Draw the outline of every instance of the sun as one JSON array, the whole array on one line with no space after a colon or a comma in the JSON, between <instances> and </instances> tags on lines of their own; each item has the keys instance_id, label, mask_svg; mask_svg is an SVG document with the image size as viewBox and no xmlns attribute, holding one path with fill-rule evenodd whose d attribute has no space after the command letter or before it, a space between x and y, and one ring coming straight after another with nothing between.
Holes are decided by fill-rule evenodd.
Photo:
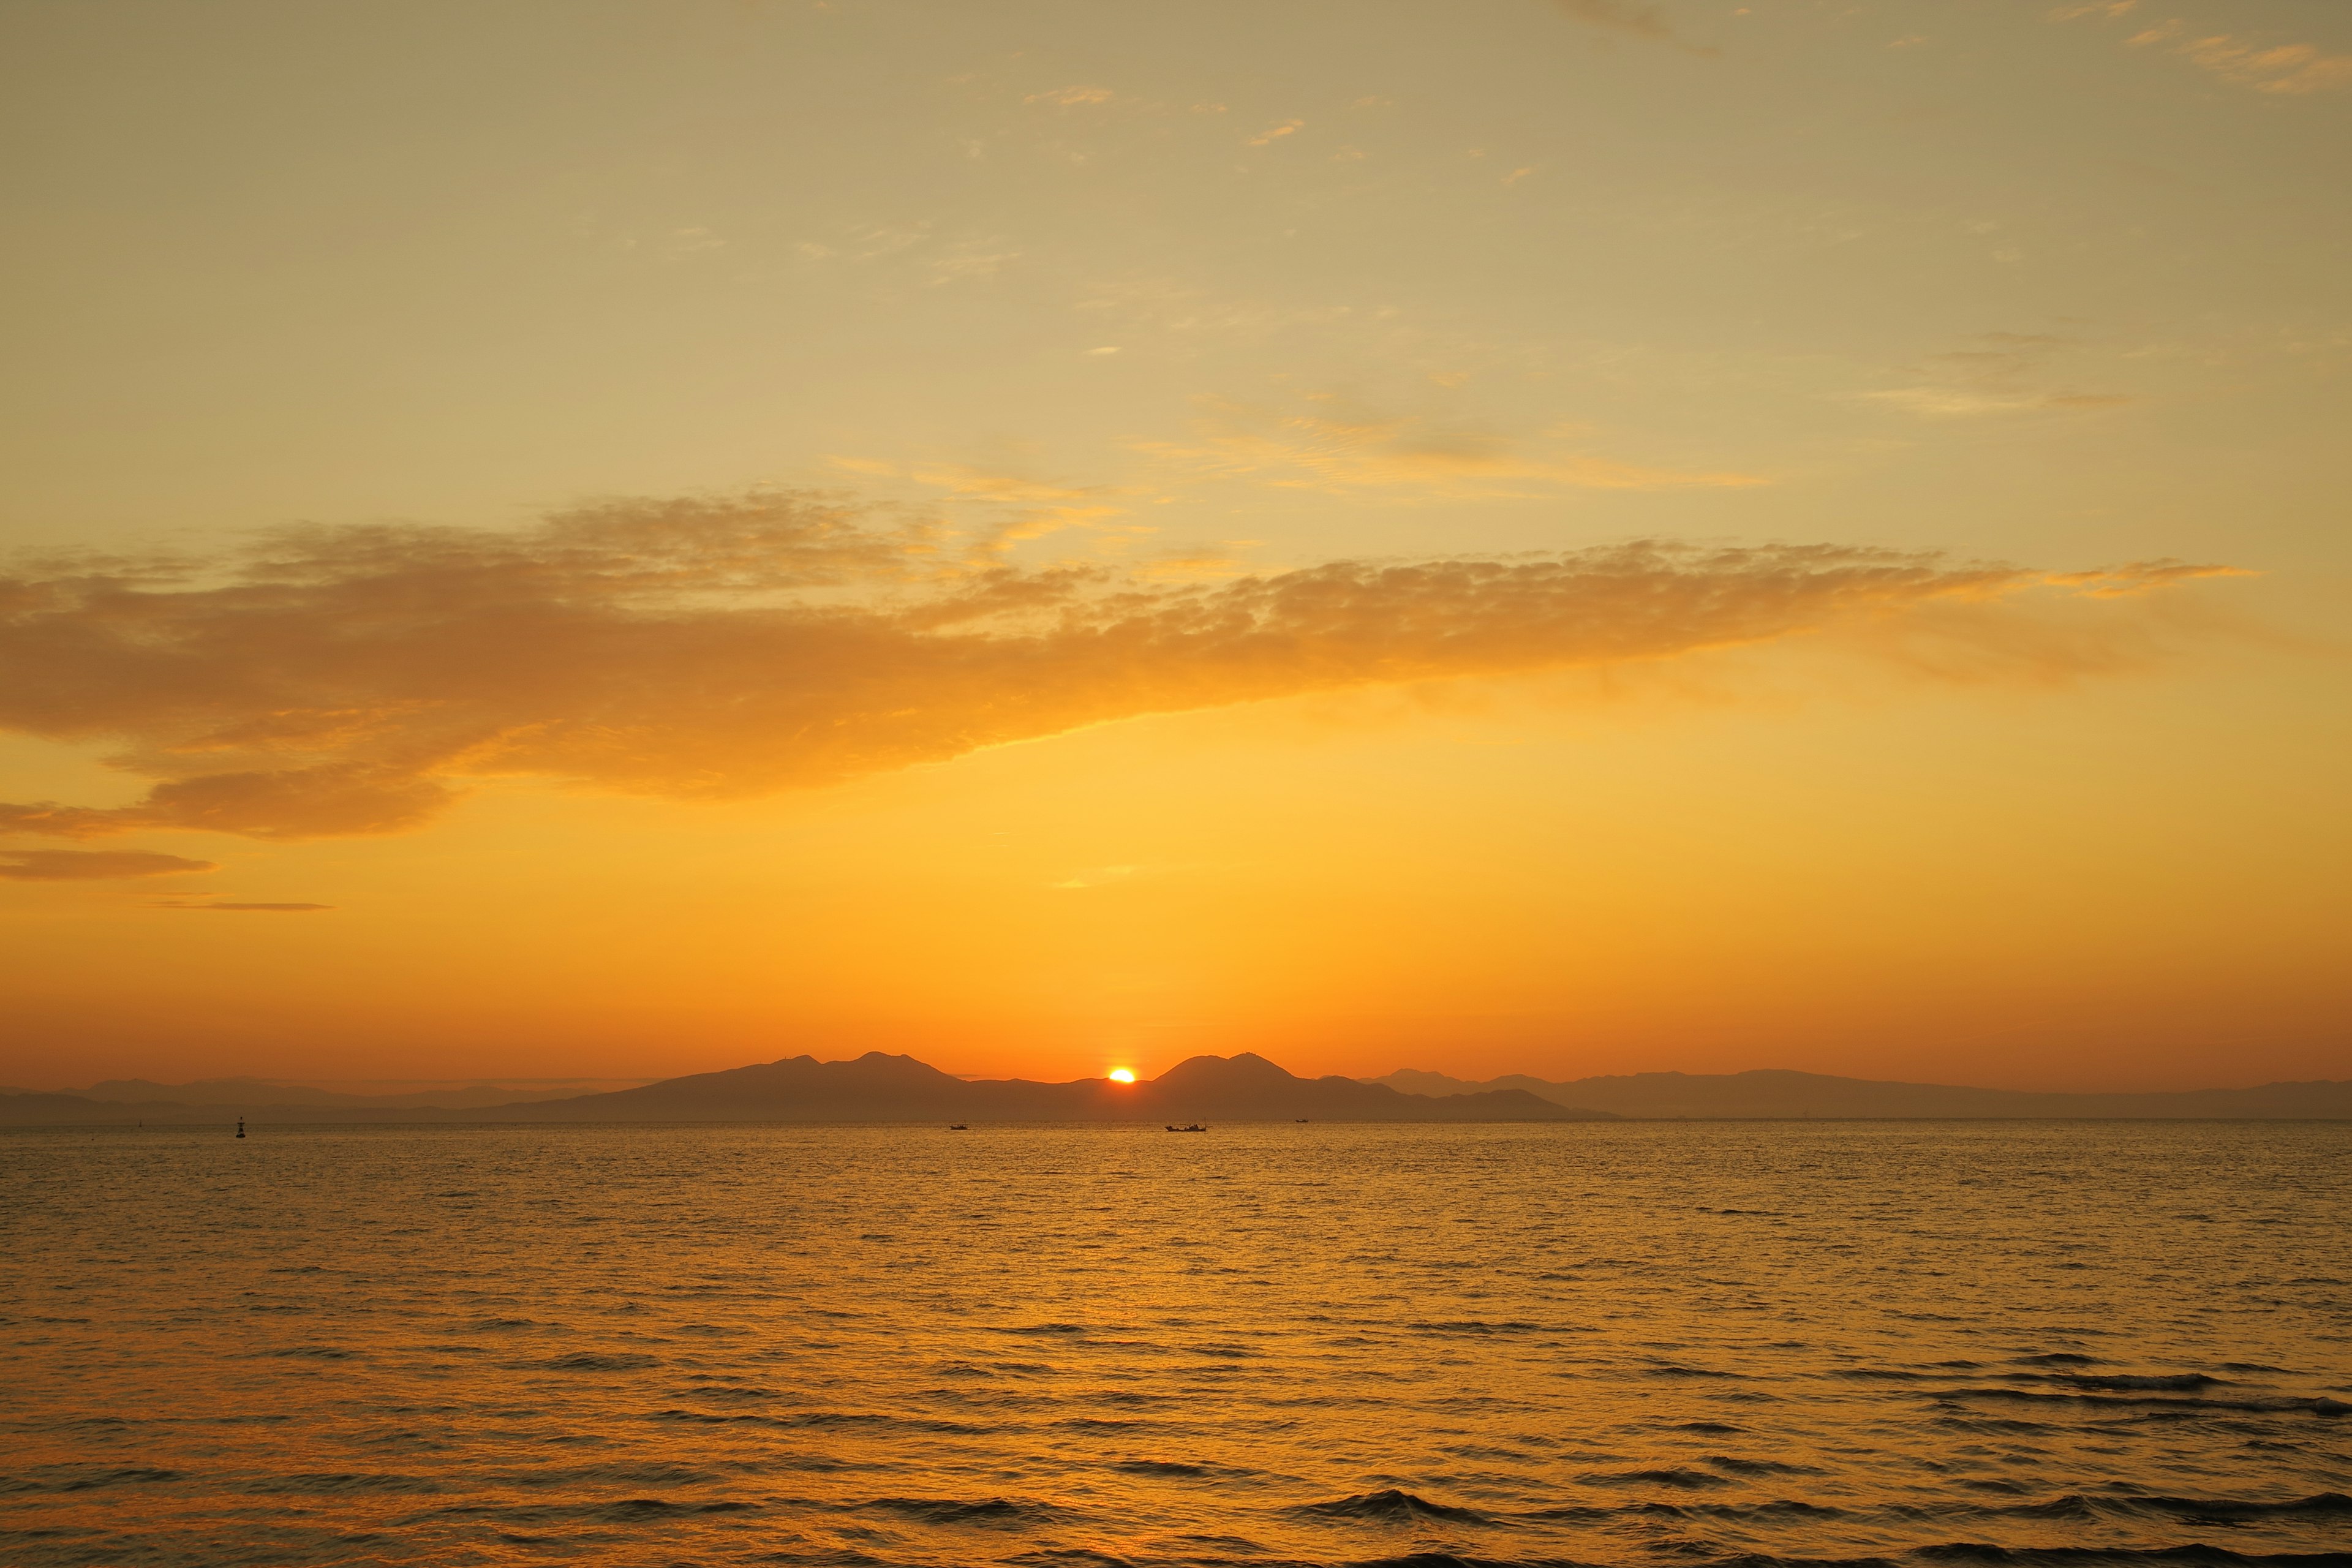
<instances>
[{"instance_id":1,"label":"sun","mask_svg":"<svg viewBox=\"0 0 2352 1568\"><path fill-rule=\"evenodd\" d=\"M1132 1069L1125 1068L1112 1068L1108 1075L1110 1080L1125 1084L1130 1084L1136 1081L1136 1074Z\"/></svg>"}]
</instances>

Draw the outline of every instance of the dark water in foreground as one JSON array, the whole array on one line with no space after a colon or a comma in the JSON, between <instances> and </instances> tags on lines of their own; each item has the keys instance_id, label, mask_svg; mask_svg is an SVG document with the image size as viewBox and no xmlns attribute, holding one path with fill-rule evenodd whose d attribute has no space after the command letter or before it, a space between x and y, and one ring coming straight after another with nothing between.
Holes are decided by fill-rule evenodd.
<instances>
[{"instance_id":1,"label":"dark water in foreground","mask_svg":"<svg viewBox=\"0 0 2352 1568\"><path fill-rule=\"evenodd\" d=\"M1752 1123L1463 1127L1237 1126L1198 1138L1126 1129L499 1128L23 1132L0 1135L0 1560L12 1564L506 1563L1171 1564L1174 1563L2307 1561L2352 1559L2352 1125Z\"/></svg>"}]
</instances>

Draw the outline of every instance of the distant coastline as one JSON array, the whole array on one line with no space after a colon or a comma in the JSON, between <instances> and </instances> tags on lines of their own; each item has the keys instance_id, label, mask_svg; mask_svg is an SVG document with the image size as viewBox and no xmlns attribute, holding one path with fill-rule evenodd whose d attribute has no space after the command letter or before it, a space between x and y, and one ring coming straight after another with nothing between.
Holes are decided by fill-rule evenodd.
<instances>
[{"instance_id":1,"label":"distant coastline","mask_svg":"<svg viewBox=\"0 0 2352 1568\"><path fill-rule=\"evenodd\" d=\"M2055 1093L1862 1079L1774 1068L1717 1076L1659 1072L1552 1081L1517 1075L1475 1081L1411 1068L1376 1079L1301 1078L1255 1054L1197 1057L1132 1085L1095 1078L1062 1083L954 1078L910 1057L871 1052L851 1060L822 1062L808 1055L598 1093L534 1098L483 1086L436 1092L368 1097L247 1079L173 1086L122 1079L72 1092L0 1091L0 1126L210 1125L242 1117L256 1123L425 1123L763 1122L809 1124L1265 1121L1454 1122L1699 1120L2352 1120L2352 1080L2285 1081L2248 1088L2126 1093Z\"/></svg>"},{"instance_id":2,"label":"distant coastline","mask_svg":"<svg viewBox=\"0 0 2352 1568\"><path fill-rule=\"evenodd\" d=\"M1758 1069L1730 1074L1639 1073L1552 1082L1517 1074L1476 1081L1406 1068L1370 1081L1434 1097L1517 1089L1558 1103L1611 1111L1622 1118L1643 1120L1720 1119L1949 1120L2014 1119L2190 1120L2352 1120L2352 1080L2275 1082L2252 1087L2167 1091L2072 1092L2017 1090L1856 1079L1782 1069Z\"/></svg>"}]
</instances>

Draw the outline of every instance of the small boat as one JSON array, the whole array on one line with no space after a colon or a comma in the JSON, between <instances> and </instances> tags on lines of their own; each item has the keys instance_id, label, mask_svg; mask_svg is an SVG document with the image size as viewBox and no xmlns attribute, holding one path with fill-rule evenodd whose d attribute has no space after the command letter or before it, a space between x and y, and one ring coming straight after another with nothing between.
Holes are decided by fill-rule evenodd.
<instances>
[{"instance_id":1,"label":"small boat","mask_svg":"<svg viewBox=\"0 0 2352 1568\"><path fill-rule=\"evenodd\" d=\"M239 1139L247 1138L247 1134L244 1119L240 1117L237 1123L236 1137Z\"/></svg>"},{"instance_id":2,"label":"small boat","mask_svg":"<svg viewBox=\"0 0 2352 1568\"><path fill-rule=\"evenodd\" d=\"M947 1130L953 1131L965 1131L969 1130L968 1124L964 1124L959 1123L950 1125Z\"/></svg>"},{"instance_id":3,"label":"small boat","mask_svg":"<svg viewBox=\"0 0 2352 1568\"><path fill-rule=\"evenodd\" d=\"M1202 1124L1194 1123L1181 1127L1171 1124L1166 1124L1166 1131L1172 1132L1181 1132L1202 1133L1209 1130Z\"/></svg>"},{"instance_id":4,"label":"small boat","mask_svg":"<svg viewBox=\"0 0 2352 1568\"><path fill-rule=\"evenodd\" d=\"M1296 1124L1307 1124L1309 1119L1302 1118L1297 1119L1294 1119Z\"/></svg>"}]
</instances>

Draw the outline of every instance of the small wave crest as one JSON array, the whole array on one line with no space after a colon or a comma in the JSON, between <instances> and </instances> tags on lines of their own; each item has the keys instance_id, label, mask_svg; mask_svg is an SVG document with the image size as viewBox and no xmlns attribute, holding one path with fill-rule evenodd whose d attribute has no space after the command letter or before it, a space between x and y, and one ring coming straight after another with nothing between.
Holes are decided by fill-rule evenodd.
<instances>
[{"instance_id":1,"label":"small wave crest","mask_svg":"<svg viewBox=\"0 0 2352 1568\"><path fill-rule=\"evenodd\" d=\"M657 1357L637 1352L575 1352L549 1358L530 1364L551 1370L592 1372L612 1372L638 1370L657 1364Z\"/></svg>"},{"instance_id":2,"label":"small wave crest","mask_svg":"<svg viewBox=\"0 0 2352 1568\"><path fill-rule=\"evenodd\" d=\"M1648 1468L1624 1471L1587 1473L1578 1478L1587 1484L1605 1486L1628 1486L1649 1485L1690 1489L1721 1487L1730 1484L1724 1477L1702 1471L1675 1468Z\"/></svg>"},{"instance_id":3,"label":"small wave crest","mask_svg":"<svg viewBox=\"0 0 2352 1568\"><path fill-rule=\"evenodd\" d=\"M1047 1522L1057 1511L1049 1504L999 1497L982 1500L877 1498L859 1506L936 1525L1020 1525Z\"/></svg>"},{"instance_id":4,"label":"small wave crest","mask_svg":"<svg viewBox=\"0 0 2352 1568\"><path fill-rule=\"evenodd\" d=\"M1439 1520L1483 1526L1494 1522L1475 1510L1434 1502L1406 1491L1392 1488L1334 1500L1300 1505L1295 1511L1320 1519L1390 1523L1404 1523L1425 1520Z\"/></svg>"}]
</instances>

